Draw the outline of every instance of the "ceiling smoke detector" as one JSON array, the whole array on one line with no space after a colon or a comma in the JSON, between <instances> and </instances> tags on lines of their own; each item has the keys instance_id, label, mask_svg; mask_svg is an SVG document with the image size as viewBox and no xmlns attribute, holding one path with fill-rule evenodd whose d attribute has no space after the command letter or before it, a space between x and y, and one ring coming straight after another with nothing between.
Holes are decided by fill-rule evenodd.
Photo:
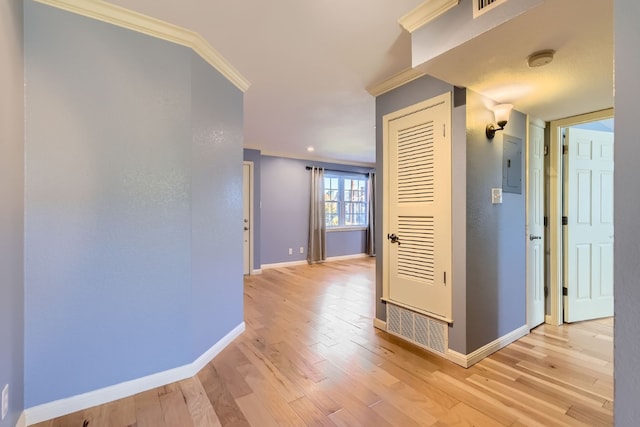
<instances>
[{"instance_id":1,"label":"ceiling smoke detector","mask_svg":"<svg viewBox=\"0 0 640 427\"><path fill-rule=\"evenodd\" d=\"M555 52L554 50L543 50L534 53L529 56L527 62L529 67L540 67L549 64L553 59Z\"/></svg>"}]
</instances>

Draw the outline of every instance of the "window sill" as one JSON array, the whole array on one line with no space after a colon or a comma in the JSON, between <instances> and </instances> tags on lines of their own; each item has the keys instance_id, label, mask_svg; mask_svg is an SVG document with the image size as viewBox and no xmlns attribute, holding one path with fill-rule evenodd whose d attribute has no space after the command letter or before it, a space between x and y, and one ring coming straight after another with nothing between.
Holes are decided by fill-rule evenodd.
<instances>
[{"instance_id":1,"label":"window sill","mask_svg":"<svg viewBox=\"0 0 640 427\"><path fill-rule=\"evenodd\" d=\"M327 227L326 230L328 232L338 232L357 231L366 231L368 227L364 226L357 226L355 227Z\"/></svg>"}]
</instances>

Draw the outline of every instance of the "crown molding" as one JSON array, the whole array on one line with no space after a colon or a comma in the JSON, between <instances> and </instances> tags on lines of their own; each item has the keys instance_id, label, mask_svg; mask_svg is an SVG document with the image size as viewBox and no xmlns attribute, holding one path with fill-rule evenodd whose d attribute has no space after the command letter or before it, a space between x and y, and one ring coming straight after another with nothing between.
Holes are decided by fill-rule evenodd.
<instances>
[{"instance_id":1,"label":"crown molding","mask_svg":"<svg viewBox=\"0 0 640 427\"><path fill-rule=\"evenodd\" d=\"M460 0L428 0L419 6L399 19L398 22L404 29L411 33L417 29L431 21L458 4Z\"/></svg>"},{"instance_id":2,"label":"crown molding","mask_svg":"<svg viewBox=\"0 0 640 427\"><path fill-rule=\"evenodd\" d=\"M190 48L244 93L251 84L219 53L199 34L192 31L101 0L34 0L34 1L73 13L94 19L184 46Z\"/></svg>"},{"instance_id":3,"label":"crown molding","mask_svg":"<svg viewBox=\"0 0 640 427\"><path fill-rule=\"evenodd\" d=\"M388 92L427 74L414 68L409 68L404 70L369 88L367 90L372 96L376 97Z\"/></svg>"}]
</instances>

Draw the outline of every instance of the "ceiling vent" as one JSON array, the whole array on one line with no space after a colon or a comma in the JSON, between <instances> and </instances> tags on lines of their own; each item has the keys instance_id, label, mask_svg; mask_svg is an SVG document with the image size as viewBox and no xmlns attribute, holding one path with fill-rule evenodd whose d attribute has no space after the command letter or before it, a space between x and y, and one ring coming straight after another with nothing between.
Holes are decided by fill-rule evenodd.
<instances>
[{"instance_id":1,"label":"ceiling vent","mask_svg":"<svg viewBox=\"0 0 640 427\"><path fill-rule=\"evenodd\" d=\"M473 15L474 19L478 17L488 11L506 2L508 0L473 0L474 7L473 11Z\"/></svg>"}]
</instances>

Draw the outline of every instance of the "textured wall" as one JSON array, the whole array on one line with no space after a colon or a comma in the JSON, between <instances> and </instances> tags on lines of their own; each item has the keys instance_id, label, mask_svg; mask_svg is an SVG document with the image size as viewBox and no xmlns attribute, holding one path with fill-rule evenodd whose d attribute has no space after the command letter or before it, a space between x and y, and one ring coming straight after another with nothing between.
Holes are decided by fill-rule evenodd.
<instances>
[{"instance_id":1,"label":"textured wall","mask_svg":"<svg viewBox=\"0 0 640 427\"><path fill-rule=\"evenodd\" d=\"M23 33L22 0L0 1L0 27L3 35L0 39L0 103L0 390L8 383L10 393L8 414L4 421L0 421L0 427L14 427L24 407L24 305L23 251L24 183L23 177L24 149L23 77Z\"/></svg>"},{"instance_id":2,"label":"textured wall","mask_svg":"<svg viewBox=\"0 0 640 427\"><path fill-rule=\"evenodd\" d=\"M34 406L190 363L242 320L241 229L242 94L198 58L189 49L32 2L26 2L26 172L25 205L26 407Z\"/></svg>"},{"instance_id":3,"label":"textured wall","mask_svg":"<svg viewBox=\"0 0 640 427\"><path fill-rule=\"evenodd\" d=\"M640 28L637 22L640 15L640 3L633 0L615 0L615 109L615 219L615 316L615 425L621 427L637 426L640 419L640 406L637 401L640 393L640 328L638 309L640 305L640 227L638 227L638 215L640 211L640 193L638 189L639 176L637 162L640 157L640 139L638 135L638 112L637 104L640 97L640 87L636 81L640 72L640 58L637 53L637 47L640 40Z\"/></svg>"},{"instance_id":4,"label":"textured wall","mask_svg":"<svg viewBox=\"0 0 640 427\"><path fill-rule=\"evenodd\" d=\"M492 105L490 101L471 91L467 91L467 296L467 354L526 324L526 264L525 197L524 184L521 194L503 193L503 204L491 204L491 188L501 188L503 180L502 158L503 152L502 142L505 134L519 138L523 142L522 151L524 156L524 146L526 127L526 117L518 112L512 111L507 127L491 141L486 138L485 125L493 120L493 112L486 107ZM524 167L521 174L524 183ZM526 164L522 156L522 165Z\"/></svg>"},{"instance_id":5,"label":"textured wall","mask_svg":"<svg viewBox=\"0 0 640 427\"><path fill-rule=\"evenodd\" d=\"M260 257L262 264L267 264L306 260L308 243L308 226L310 191L310 172L304 168L308 165L315 165L331 169L359 172L368 172L369 168L364 168L267 156L261 156L261 218ZM327 232L327 257L365 253L365 231ZM293 248L293 254L288 256L288 248ZM304 247L304 254L299 253L299 247Z\"/></svg>"}]
</instances>

